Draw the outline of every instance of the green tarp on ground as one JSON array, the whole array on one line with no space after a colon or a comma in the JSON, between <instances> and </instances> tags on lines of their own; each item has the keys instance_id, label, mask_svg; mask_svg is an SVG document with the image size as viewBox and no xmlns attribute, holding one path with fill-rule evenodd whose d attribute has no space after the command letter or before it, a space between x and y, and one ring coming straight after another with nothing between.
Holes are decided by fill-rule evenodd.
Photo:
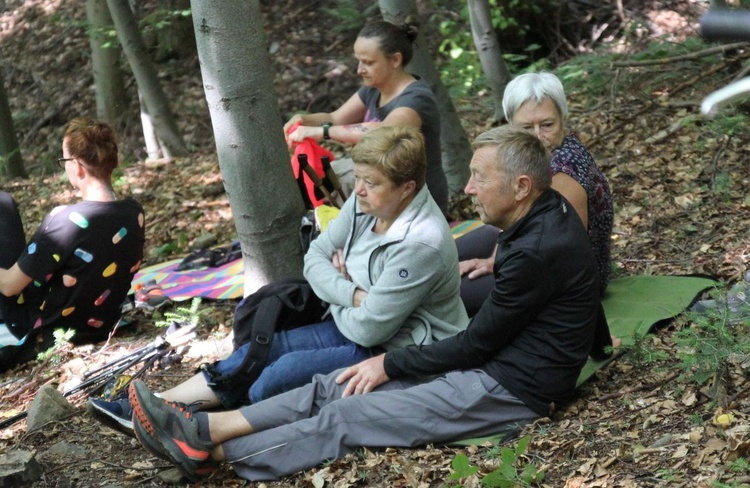
<instances>
[{"instance_id":1,"label":"green tarp on ground","mask_svg":"<svg viewBox=\"0 0 750 488\"><path fill-rule=\"evenodd\" d=\"M715 280L705 277L683 276L650 276L640 275L615 279L611 281L603 298L602 302L612 334L621 339L623 346L632 345L634 336L649 332L659 322L673 318L685 310L701 292L718 284ZM598 370L612 360L596 361L589 359L578 379L579 386L593 376ZM506 435L502 433L494 436L469 439L452 443L454 445L477 445L488 441L501 442Z\"/></svg>"}]
</instances>

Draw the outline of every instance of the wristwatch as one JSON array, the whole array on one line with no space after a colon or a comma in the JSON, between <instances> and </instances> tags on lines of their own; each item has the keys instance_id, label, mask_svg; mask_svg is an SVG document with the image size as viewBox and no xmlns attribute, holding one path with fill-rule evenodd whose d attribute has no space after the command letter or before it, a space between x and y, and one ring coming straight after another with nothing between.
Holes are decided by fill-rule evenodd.
<instances>
[{"instance_id":1,"label":"wristwatch","mask_svg":"<svg viewBox=\"0 0 750 488\"><path fill-rule=\"evenodd\" d=\"M323 139L326 140L330 140L329 129L332 125L332 123L330 122L325 122L322 124L323 132Z\"/></svg>"}]
</instances>

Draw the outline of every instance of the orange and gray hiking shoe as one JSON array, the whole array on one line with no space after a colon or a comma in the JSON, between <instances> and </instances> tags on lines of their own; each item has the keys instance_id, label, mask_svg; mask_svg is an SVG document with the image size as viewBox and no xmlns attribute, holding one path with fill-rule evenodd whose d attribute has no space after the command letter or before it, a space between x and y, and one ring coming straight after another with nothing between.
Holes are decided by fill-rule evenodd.
<instances>
[{"instance_id":1,"label":"orange and gray hiking shoe","mask_svg":"<svg viewBox=\"0 0 750 488\"><path fill-rule=\"evenodd\" d=\"M201 439L198 433L198 423L193 416L191 410L187 405L177 402L169 402L150 393L145 383L138 380L132 382L129 388L129 398L133 413L133 426L136 437L143 447L153 455L173 462L190 482L196 482L211 473L219 465L209 456L215 445Z\"/></svg>"},{"instance_id":2,"label":"orange and gray hiking shoe","mask_svg":"<svg viewBox=\"0 0 750 488\"><path fill-rule=\"evenodd\" d=\"M171 304L171 300L165 295L163 290L155 281L151 280L144 284L137 284L135 287L135 307L145 309L151 311L155 310L167 305Z\"/></svg>"}]
</instances>

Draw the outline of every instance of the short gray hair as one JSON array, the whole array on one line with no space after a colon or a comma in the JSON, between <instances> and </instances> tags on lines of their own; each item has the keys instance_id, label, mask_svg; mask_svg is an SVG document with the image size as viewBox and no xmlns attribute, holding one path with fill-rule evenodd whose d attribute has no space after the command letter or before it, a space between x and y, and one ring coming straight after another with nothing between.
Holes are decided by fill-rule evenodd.
<instances>
[{"instance_id":1,"label":"short gray hair","mask_svg":"<svg viewBox=\"0 0 750 488\"><path fill-rule=\"evenodd\" d=\"M563 86L558 77L551 73L547 72L542 72L538 73L528 73L520 75L512 80L506 87L504 91L503 102L503 107L505 118L510 123L515 113L526 101L531 100L540 103L546 98L551 99L556 106L562 120L566 119L568 112L568 108L565 94Z\"/></svg>"},{"instance_id":2,"label":"short gray hair","mask_svg":"<svg viewBox=\"0 0 750 488\"><path fill-rule=\"evenodd\" d=\"M486 147L495 147L496 163L499 169L503 171L506 184L521 175L526 175L531 178L533 187L541 192L551 187L551 177L550 154L539 139L534 135L522 129L507 124L482 133L473 142L474 150Z\"/></svg>"}]
</instances>

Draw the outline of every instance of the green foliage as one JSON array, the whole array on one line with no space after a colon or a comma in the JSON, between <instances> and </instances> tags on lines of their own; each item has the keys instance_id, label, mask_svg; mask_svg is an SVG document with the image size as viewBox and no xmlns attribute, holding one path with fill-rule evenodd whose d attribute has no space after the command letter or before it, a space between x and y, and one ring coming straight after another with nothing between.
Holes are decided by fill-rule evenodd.
<instances>
[{"instance_id":1,"label":"green foliage","mask_svg":"<svg viewBox=\"0 0 750 488\"><path fill-rule=\"evenodd\" d=\"M677 43L659 39L655 39L644 45L642 49L634 53L632 49L626 50L626 54L622 54L621 44L605 45L594 53L577 55L555 70L565 86L567 92L585 91L589 100L593 103L602 98L610 98L615 94L622 92L632 92L634 87L638 87L643 96L651 99L654 92L666 90L678 83L674 76L674 71L685 65L711 68L723 54L703 56L692 59L672 62L663 66L656 65L636 67L613 67L613 63L622 62L657 61L698 52L709 47L698 35ZM743 127L742 121L738 120L733 123L724 121L708 122L702 117L696 117L695 120L687 120L686 123L715 124L728 124L738 130ZM723 128L716 133L727 133Z\"/></svg>"},{"instance_id":2,"label":"green foliage","mask_svg":"<svg viewBox=\"0 0 750 488\"><path fill-rule=\"evenodd\" d=\"M323 11L337 21L330 29L335 32L348 32L357 33L363 28L369 16L376 12L378 8L378 3L374 2L363 10L359 9L359 3L355 0L335 0L333 8L324 8Z\"/></svg>"},{"instance_id":3,"label":"green foliage","mask_svg":"<svg viewBox=\"0 0 750 488\"><path fill-rule=\"evenodd\" d=\"M489 453L490 457L498 457L500 462L499 467L482 478L482 486L488 487L509 488L521 486L531 486L538 485L544 480L544 471L540 470L531 463L527 463L524 457L531 439L529 435L519 440L515 448L507 446L492 449ZM463 454L457 454L451 464L453 472L448 479L458 480L472 476L479 472L479 468L470 464L468 457ZM459 488L464 485L455 485Z\"/></svg>"},{"instance_id":4,"label":"green foliage","mask_svg":"<svg viewBox=\"0 0 750 488\"><path fill-rule=\"evenodd\" d=\"M475 95L486 88L486 81L472 36L468 8L465 2L461 2L463 6L457 14L440 17L434 16L442 42L439 47L441 78L452 97L459 99ZM491 20L496 33L509 32L519 35L525 34L530 28L516 19L528 14L538 15L539 7L532 2L523 2L519 0L513 0L501 2L497 0L489 0ZM533 62L533 53L540 49L539 44L529 44L522 53L506 53L502 56L511 73L520 73L528 70L535 71L548 68L548 61L544 60Z\"/></svg>"},{"instance_id":5,"label":"green foliage","mask_svg":"<svg viewBox=\"0 0 750 488\"><path fill-rule=\"evenodd\" d=\"M202 315L206 313L208 309L199 310L201 302L200 297L195 297L191 302L189 308L181 307L177 307L172 310L164 312L163 316L163 320L158 320L154 322L157 327L167 327L174 323L181 324L182 326L197 327L200 323Z\"/></svg>"},{"instance_id":6,"label":"green foliage","mask_svg":"<svg viewBox=\"0 0 750 488\"><path fill-rule=\"evenodd\" d=\"M739 474L743 474L746 475L750 474L750 461L745 458L738 458L730 463L728 466L729 470Z\"/></svg>"},{"instance_id":7,"label":"green foliage","mask_svg":"<svg viewBox=\"0 0 750 488\"><path fill-rule=\"evenodd\" d=\"M186 248L188 240L187 235L184 231L179 234L176 242L170 242L156 248L152 249L151 253L152 257L162 257L170 255L178 252Z\"/></svg>"},{"instance_id":8,"label":"green foliage","mask_svg":"<svg viewBox=\"0 0 750 488\"><path fill-rule=\"evenodd\" d=\"M119 39L114 26L107 28L98 28L86 23L86 32L89 38L99 41L101 43L101 47L107 49L116 48L120 47Z\"/></svg>"},{"instance_id":9,"label":"green foliage","mask_svg":"<svg viewBox=\"0 0 750 488\"><path fill-rule=\"evenodd\" d=\"M656 349L651 342L653 336L647 333L640 333L636 331L632 337L633 341L631 345L625 345L621 346L621 350L628 353L622 356L624 360L638 367L651 365L659 361L664 361L670 357L663 351Z\"/></svg>"},{"instance_id":10,"label":"green foliage","mask_svg":"<svg viewBox=\"0 0 750 488\"><path fill-rule=\"evenodd\" d=\"M183 17L190 17L192 13L191 9L179 10L172 10L158 9L140 19L140 26L144 31L150 29L157 30L161 30L169 27L175 19Z\"/></svg>"},{"instance_id":11,"label":"green foliage","mask_svg":"<svg viewBox=\"0 0 750 488\"><path fill-rule=\"evenodd\" d=\"M152 255L156 257L159 256L166 256L178 251L179 247L177 243L173 242L170 242L156 248L152 251Z\"/></svg>"},{"instance_id":12,"label":"green foliage","mask_svg":"<svg viewBox=\"0 0 750 488\"><path fill-rule=\"evenodd\" d=\"M535 3L521 0L488 0L493 27L499 32L510 31L515 34L522 35L527 33L530 27L518 21L516 17L533 16L542 14L540 6Z\"/></svg>"},{"instance_id":13,"label":"green foliage","mask_svg":"<svg viewBox=\"0 0 750 488\"><path fill-rule=\"evenodd\" d=\"M750 120L744 113L733 113L726 111L722 111L714 117L710 119L701 119L701 125L705 128L717 135L723 135L734 136L742 133L746 131Z\"/></svg>"},{"instance_id":14,"label":"green foliage","mask_svg":"<svg viewBox=\"0 0 750 488\"><path fill-rule=\"evenodd\" d=\"M675 333L674 338L677 348L678 365L688 380L702 385L712 380L714 389L718 388L726 373L730 363L750 360L750 341L748 341L748 325L750 318L748 311L737 310L748 304L730 304L727 290L717 290L712 293L717 306L701 313L689 312L680 319L681 328Z\"/></svg>"},{"instance_id":15,"label":"green foliage","mask_svg":"<svg viewBox=\"0 0 750 488\"><path fill-rule=\"evenodd\" d=\"M656 471L656 476L659 480L667 482L676 482L677 478L674 470L670 469L660 469Z\"/></svg>"},{"instance_id":16,"label":"green foliage","mask_svg":"<svg viewBox=\"0 0 750 488\"><path fill-rule=\"evenodd\" d=\"M643 50L634 54L620 55L614 56L614 60L627 58L630 61L659 60L692 53L707 48L705 43L699 36L687 37L684 41L678 43L666 41L658 39L646 45ZM687 62L693 63L702 63L701 57Z\"/></svg>"},{"instance_id":17,"label":"green foliage","mask_svg":"<svg viewBox=\"0 0 750 488\"><path fill-rule=\"evenodd\" d=\"M449 479L456 480L476 474L479 470L479 468L470 464L468 457L464 454L457 454L454 458L451 464L452 469L454 470L449 477Z\"/></svg>"},{"instance_id":18,"label":"green foliage","mask_svg":"<svg viewBox=\"0 0 750 488\"><path fill-rule=\"evenodd\" d=\"M53 332L54 342L53 346L37 355L37 359L40 361L44 361L50 359L52 363L57 363L60 359L59 355L65 348L76 332L71 329L66 330L60 329L55 329Z\"/></svg>"},{"instance_id":19,"label":"green foliage","mask_svg":"<svg viewBox=\"0 0 750 488\"><path fill-rule=\"evenodd\" d=\"M733 184L733 180L730 174L726 171L721 171L713 178L712 190L715 195L719 197L727 203L730 199L731 195L731 191Z\"/></svg>"}]
</instances>

